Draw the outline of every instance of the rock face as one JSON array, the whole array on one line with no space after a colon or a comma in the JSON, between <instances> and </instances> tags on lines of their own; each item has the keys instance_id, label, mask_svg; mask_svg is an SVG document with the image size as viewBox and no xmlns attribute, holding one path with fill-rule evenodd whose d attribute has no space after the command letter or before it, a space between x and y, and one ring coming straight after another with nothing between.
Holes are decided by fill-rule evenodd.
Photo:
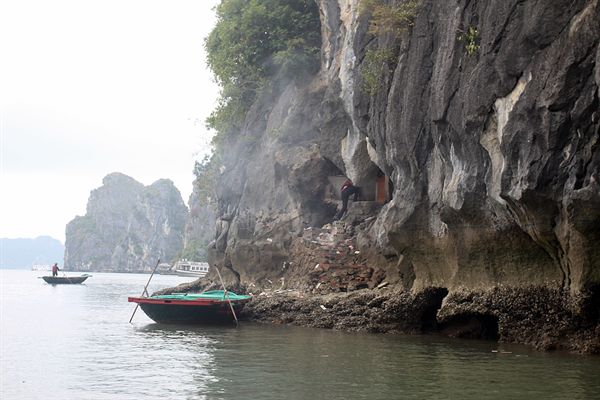
<instances>
[{"instance_id":1,"label":"rock face","mask_svg":"<svg viewBox=\"0 0 600 400\"><path fill-rule=\"evenodd\" d=\"M332 199L328 177L346 175L362 188L367 200L373 198L378 177L388 177L391 200L368 216L352 220L354 203L346 220L356 228L356 245L369 269L385 271L385 281L416 294L439 287L450 294L440 305L440 323L449 331L454 320L463 323L474 312L497 320L500 340L540 342L544 337L528 338L500 299L520 297L534 299L541 293L553 293L545 297L558 309L569 308L571 315L578 315L578 304L597 304L600 285L600 149L600 23L599 0L523 1L519 0L467 2L421 0L413 23L400 36L386 35L375 37L368 33L369 16L360 14L358 0L320 0L322 33L322 67L317 76L292 82L275 82L254 105L239 136L228 144L230 149L219 184L218 240L209 257L212 264L221 264L247 284L265 287L287 277L284 264L295 263L294 274L304 267L307 278L312 267L292 252L294 240L308 227L319 227L331 221L337 205ZM392 48L395 56L383 68L379 89L372 96L365 91L361 73L367 52ZM459 37L471 27L477 28L477 50L470 55ZM467 307L456 307L456 299L469 297L468 293L478 293ZM578 329L573 319L565 318L562 333ZM597 314L585 326L598 324Z\"/></svg>"},{"instance_id":2,"label":"rock face","mask_svg":"<svg viewBox=\"0 0 600 400\"><path fill-rule=\"evenodd\" d=\"M196 180L193 186L193 190L188 203L190 205L189 216L186 222L184 236L183 250L182 257L190 260L203 261L207 260L207 249L210 243L215 240L215 235L214 228L216 220L216 205L214 199L207 198L199 193Z\"/></svg>"},{"instance_id":3,"label":"rock face","mask_svg":"<svg viewBox=\"0 0 600 400\"><path fill-rule=\"evenodd\" d=\"M103 178L103 186L91 192L85 216L77 217L66 226L65 269L90 271L142 272L152 270L158 258L167 263L176 257L183 247L183 235L187 214L187 208L183 202L180 194L171 181L162 179L147 187L124 174L114 173Z\"/></svg>"}]
</instances>

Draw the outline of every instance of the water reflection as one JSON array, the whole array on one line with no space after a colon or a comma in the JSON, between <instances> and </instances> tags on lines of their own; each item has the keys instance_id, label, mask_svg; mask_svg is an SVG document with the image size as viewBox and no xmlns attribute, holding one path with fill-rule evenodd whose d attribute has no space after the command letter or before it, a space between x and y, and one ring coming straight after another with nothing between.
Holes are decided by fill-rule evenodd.
<instances>
[{"instance_id":1,"label":"water reflection","mask_svg":"<svg viewBox=\"0 0 600 400\"><path fill-rule=\"evenodd\" d=\"M134 328L135 335L140 343L144 343L144 350L155 355L162 354L157 361L160 368L164 369L166 378L171 380L171 386L176 385L178 389L173 393L178 393L183 398L204 398L210 384L215 384L219 382L216 373L214 353L221 338L228 328L216 327L198 327L186 325L163 325L151 323L143 326L138 326ZM146 357L145 362L153 363Z\"/></svg>"},{"instance_id":2,"label":"water reflection","mask_svg":"<svg viewBox=\"0 0 600 400\"><path fill-rule=\"evenodd\" d=\"M44 398L49 399L287 399L496 399L595 399L600 391L600 358L551 353L539 353L525 347L484 342L452 340L435 336L416 336L352 334L316 329L243 323L239 328L225 326L203 327L154 324L139 309L132 324L127 323L135 306L127 301L127 295L137 295L147 280L147 275L97 274L84 285L53 287L22 273L2 277L2 342L0 358L2 365L0 397L4 399ZM176 284L175 277L159 277L151 290Z\"/></svg>"},{"instance_id":3,"label":"water reflection","mask_svg":"<svg viewBox=\"0 0 600 400\"><path fill-rule=\"evenodd\" d=\"M216 345L215 358L216 375L226 377L214 385L209 385L208 398L232 399L245 393L251 398L277 399L336 398L371 399L406 398L455 398L470 399L493 398L568 398L583 399L590 398L589 385L600 390L600 382L588 379L574 381L574 376L585 374L590 378L597 375L600 367L598 359L586 358L584 364L579 357L531 353L529 349L518 346L502 346L504 353L491 353L497 345L487 342L458 342L429 336L423 337L346 334L337 332L287 327L252 326L244 325L240 330L227 333ZM551 357L553 361L548 363L547 357Z\"/></svg>"}]
</instances>

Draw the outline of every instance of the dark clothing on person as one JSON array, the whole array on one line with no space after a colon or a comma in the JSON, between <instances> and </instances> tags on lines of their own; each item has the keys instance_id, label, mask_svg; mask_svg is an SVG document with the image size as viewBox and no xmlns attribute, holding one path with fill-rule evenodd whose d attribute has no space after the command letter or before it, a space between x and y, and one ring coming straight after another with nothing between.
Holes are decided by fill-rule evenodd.
<instances>
[{"instance_id":1,"label":"dark clothing on person","mask_svg":"<svg viewBox=\"0 0 600 400\"><path fill-rule=\"evenodd\" d=\"M58 271L60 270L58 266L56 265L58 264L54 264L52 267L52 276L55 277L53 276L58 276Z\"/></svg>"},{"instance_id":2,"label":"dark clothing on person","mask_svg":"<svg viewBox=\"0 0 600 400\"><path fill-rule=\"evenodd\" d=\"M352 187L353 185L352 181L349 179L347 179L343 184L341 188L341 189L342 194L348 187Z\"/></svg>"},{"instance_id":3,"label":"dark clothing on person","mask_svg":"<svg viewBox=\"0 0 600 400\"><path fill-rule=\"evenodd\" d=\"M360 188L353 185L352 181L348 180L342 185L341 191L342 205L341 210L336 214L335 219L337 220L341 218L345 214L347 210L348 201L351 195L354 195L353 201L357 201L359 197L360 193Z\"/></svg>"}]
</instances>

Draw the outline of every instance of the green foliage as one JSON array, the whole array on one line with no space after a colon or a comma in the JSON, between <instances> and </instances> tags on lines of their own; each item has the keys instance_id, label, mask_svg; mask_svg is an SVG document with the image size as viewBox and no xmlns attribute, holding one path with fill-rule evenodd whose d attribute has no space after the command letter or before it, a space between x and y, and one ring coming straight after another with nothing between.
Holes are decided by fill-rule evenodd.
<instances>
[{"instance_id":1,"label":"green foliage","mask_svg":"<svg viewBox=\"0 0 600 400\"><path fill-rule=\"evenodd\" d=\"M387 33L392 33L396 38L409 27L413 25L418 10L419 4L419 0L412 0L404 2L400 4L388 4L382 0L361 0L360 6L361 12L370 12L369 29L369 33L380 35Z\"/></svg>"},{"instance_id":2,"label":"green foliage","mask_svg":"<svg viewBox=\"0 0 600 400\"><path fill-rule=\"evenodd\" d=\"M286 48L273 54L273 63L278 66L285 76L291 77L308 73L314 73L318 68L318 64L320 52L320 47L315 44L313 45L309 44L305 38L297 38L288 40ZM320 44L320 34L319 36L319 46Z\"/></svg>"},{"instance_id":3,"label":"green foliage","mask_svg":"<svg viewBox=\"0 0 600 400\"><path fill-rule=\"evenodd\" d=\"M411 0L400 3L392 2L387 2L384 0L361 0L360 5L360 12L365 13L369 13L369 33L379 36L386 34L391 34L395 40L399 38L401 34L413 25L420 3L418 0ZM363 85L363 89L371 96L375 95L380 89L382 85L381 79L387 67L388 68L393 68L393 64L397 56L397 49L392 47L376 49L371 48L366 51L364 59L361 66L361 73Z\"/></svg>"},{"instance_id":4,"label":"green foliage","mask_svg":"<svg viewBox=\"0 0 600 400\"><path fill-rule=\"evenodd\" d=\"M217 20L215 27L205 41L208 63L221 87L221 94L218 105L207 120L207 125L217 131L217 136L235 134L240 130L246 112L267 80L278 74L292 77L302 73L314 73L318 67L320 44L320 23L318 7L314 0L223 0L216 8ZM218 146L220 138L214 143Z\"/></svg>"},{"instance_id":5,"label":"green foliage","mask_svg":"<svg viewBox=\"0 0 600 400\"><path fill-rule=\"evenodd\" d=\"M255 93L247 88L245 89L233 85L229 85L221 88L221 94L216 108L211 113L206 121L208 127L215 130L217 134L212 141L212 145L216 147L220 147L220 143L224 138L237 132L241 129L241 125L248 109L255 97Z\"/></svg>"},{"instance_id":6,"label":"green foliage","mask_svg":"<svg viewBox=\"0 0 600 400\"><path fill-rule=\"evenodd\" d=\"M462 32L458 39L459 41L464 42L465 46L465 51L466 49L468 55L471 56L477 53L480 48L481 47L477 44L479 36L478 31L476 27L470 26L466 32Z\"/></svg>"},{"instance_id":7,"label":"green foliage","mask_svg":"<svg viewBox=\"0 0 600 400\"><path fill-rule=\"evenodd\" d=\"M395 53L394 49L384 48L382 49L371 49L367 50L365 57L361 66L361 74L363 81L363 89L371 96L375 95L381 87L381 77L383 76L385 69L390 67L390 64L395 60Z\"/></svg>"}]
</instances>

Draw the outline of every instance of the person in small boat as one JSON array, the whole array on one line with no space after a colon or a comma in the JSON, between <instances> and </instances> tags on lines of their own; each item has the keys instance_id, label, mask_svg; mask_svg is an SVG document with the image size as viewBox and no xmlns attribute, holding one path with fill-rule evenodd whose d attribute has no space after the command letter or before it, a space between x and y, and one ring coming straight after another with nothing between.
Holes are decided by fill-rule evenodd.
<instances>
[{"instance_id":1,"label":"person in small boat","mask_svg":"<svg viewBox=\"0 0 600 400\"><path fill-rule=\"evenodd\" d=\"M57 264L58 263L54 263L54 265L52 267L52 275L53 277L58 275L58 271L60 270Z\"/></svg>"},{"instance_id":2,"label":"person in small boat","mask_svg":"<svg viewBox=\"0 0 600 400\"><path fill-rule=\"evenodd\" d=\"M336 215L334 218L336 220L340 219L346 212L347 210L348 201L351 195L354 195L353 201L357 201L360 195L360 187L354 186L353 182L348 178L344 183L341 188L342 208Z\"/></svg>"}]
</instances>

